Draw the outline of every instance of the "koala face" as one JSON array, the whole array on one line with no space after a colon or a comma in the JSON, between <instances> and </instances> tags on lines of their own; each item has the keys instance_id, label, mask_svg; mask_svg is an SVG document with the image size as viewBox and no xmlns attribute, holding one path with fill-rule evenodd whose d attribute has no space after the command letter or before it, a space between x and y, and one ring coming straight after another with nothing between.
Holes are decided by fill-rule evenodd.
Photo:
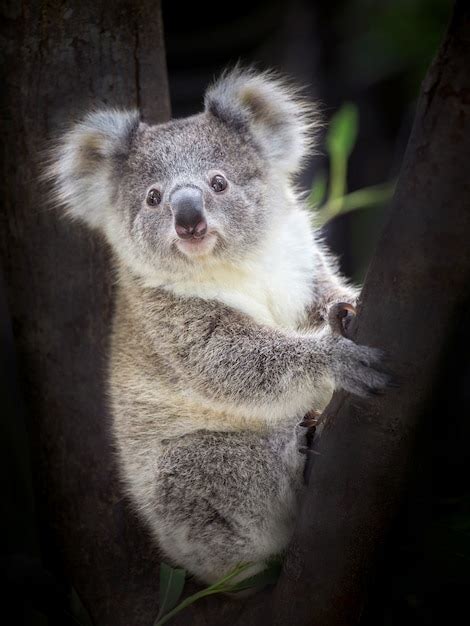
<instances>
[{"instance_id":1,"label":"koala face","mask_svg":"<svg viewBox=\"0 0 470 626\"><path fill-rule=\"evenodd\" d=\"M187 118L153 126L140 122L138 112L103 111L91 113L67 133L54 151L48 173L54 184L56 200L65 206L67 213L84 221L104 233L119 259L139 275L151 280L159 276L175 276L180 272L216 263L238 263L259 247L288 207L290 176L297 171L307 145L309 125L305 106L284 83L267 75L237 70L225 75L206 92L204 113Z\"/></svg>"},{"instance_id":2,"label":"koala face","mask_svg":"<svg viewBox=\"0 0 470 626\"><path fill-rule=\"evenodd\" d=\"M133 243L135 254L144 262L156 267L199 263L208 258L235 260L256 245L269 223L269 212L266 201L269 173L256 148L212 115L203 114L186 119L155 126L139 125L128 159L123 167L114 171L118 196L116 205L128 234Z\"/></svg>"}]
</instances>

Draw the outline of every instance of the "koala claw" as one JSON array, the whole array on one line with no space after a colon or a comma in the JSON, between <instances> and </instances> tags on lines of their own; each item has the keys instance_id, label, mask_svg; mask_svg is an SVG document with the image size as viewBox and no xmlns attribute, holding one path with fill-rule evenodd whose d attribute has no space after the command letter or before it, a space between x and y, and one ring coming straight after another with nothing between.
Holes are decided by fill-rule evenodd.
<instances>
[{"instance_id":1,"label":"koala claw","mask_svg":"<svg viewBox=\"0 0 470 626\"><path fill-rule=\"evenodd\" d=\"M299 426L304 427L310 429L314 429L318 424L319 418L321 414L320 411L313 409L306 413L302 420L299 424Z\"/></svg>"},{"instance_id":2,"label":"koala claw","mask_svg":"<svg viewBox=\"0 0 470 626\"><path fill-rule=\"evenodd\" d=\"M384 356L380 350L365 346L358 345L348 339L342 337L337 339L334 363L332 372L338 386L356 395L367 397L377 396L383 394L387 387L394 386L391 376L379 368Z\"/></svg>"},{"instance_id":3,"label":"koala claw","mask_svg":"<svg viewBox=\"0 0 470 626\"><path fill-rule=\"evenodd\" d=\"M308 455L308 452L315 437L316 428L321 414L320 411L313 409L306 413L301 422L296 425L297 440L299 444L302 444L299 450L300 453Z\"/></svg>"},{"instance_id":4,"label":"koala claw","mask_svg":"<svg viewBox=\"0 0 470 626\"><path fill-rule=\"evenodd\" d=\"M354 305L346 302L340 302L330 306L328 313L328 322L333 332L341 335L347 337L349 328L352 320L356 314L356 309Z\"/></svg>"}]
</instances>

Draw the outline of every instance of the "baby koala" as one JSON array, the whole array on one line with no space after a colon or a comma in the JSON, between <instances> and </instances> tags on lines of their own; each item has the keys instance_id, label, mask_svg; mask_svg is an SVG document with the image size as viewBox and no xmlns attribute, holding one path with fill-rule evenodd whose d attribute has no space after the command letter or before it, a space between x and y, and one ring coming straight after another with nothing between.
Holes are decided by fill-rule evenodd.
<instances>
[{"instance_id":1,"label":"baby koala","mask_svg":"<svg viewBox=\"0 0 470 626\"><path fill-rule=\"evenodd\" d=\"M114 252L118 283L108 375L108 390L119 466L127 493L166 557L204 581L213 582L240 563L254 563L251 574L286 548L292 533L302 485L306 428L298 424L310 409L322 410L336 387L363 396L385 387L388 378L378 370L379 351L352 343L327 318L338 302L354 303L358 292L343 280L317 238L308 211L294 191L292 181L309 146L311 119L309 108L291 87L271 74L237 69L224 74L206 93L204 113L152 126L141 122L137 111L104 110L90 113L57 143L48 172L55 191L55 200L70 215L102 233Z\"/></svg>"}]
</instances>

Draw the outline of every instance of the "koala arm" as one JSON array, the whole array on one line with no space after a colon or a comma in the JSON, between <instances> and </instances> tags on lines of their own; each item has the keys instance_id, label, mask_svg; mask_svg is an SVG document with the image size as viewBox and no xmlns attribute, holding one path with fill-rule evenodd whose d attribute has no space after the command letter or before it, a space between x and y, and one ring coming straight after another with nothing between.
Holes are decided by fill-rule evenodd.
<instances>
[{"instance_id":1,"label":"koala arm","mask_svg":"<svg viewBox=\"0 0 470 626\"><path fill-rule=\"evenodd\" d=\"M192 298L180 298L159 290L145 289L142 297L132 300L143 310L147 336L155 350L163 353L189 390L214 401L265 414L280 418L295 415L314 406L326 377L333 378L335 385L361 395L367 395L386 384L386 377L373 368L380 358L377 350L357 345L326 327L318 331L307 333L286 332L257 324L249 317L218 302Z\"/></svg>"},{"instance_id":2,"label":"koala arm","mask_svg":"<svg viewBox=\"0 0 470 626\"><path fill-rule=\"evenodd\" d=\"M312 293L312 300L307 312L307 322L305 327L309 328L321 325L328 320L328 314L330 307L336 303L343 302L349 303L355 306L360 292L359 288L351 285L341 276L335 267L334 261L323 251L321 247L316 248L315 263L315 272L313 280Z\"/></svg>"}]
</instances>

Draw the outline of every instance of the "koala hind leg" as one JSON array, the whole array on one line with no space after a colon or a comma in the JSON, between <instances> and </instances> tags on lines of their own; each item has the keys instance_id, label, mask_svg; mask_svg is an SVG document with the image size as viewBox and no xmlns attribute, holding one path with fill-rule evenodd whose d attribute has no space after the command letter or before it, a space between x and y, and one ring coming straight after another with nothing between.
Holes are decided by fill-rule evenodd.
<instances>
[{"instance_id":1,"label":"koala hind leg","mask_svg":"<svg viewBox=\"0 0 470 626\"><path fill-rule=\"evenodd\" d=\"M211 583L220 578L239 563L253 562L261 570L268 558L281 552L287 545L293 530L305 459L298 449L305 444L306 427L291 427L268 434L200 431L166 443L157 463L153 525L161 548L174 563L185 568L202 580Z\"/></svg>"}]
</instances>

